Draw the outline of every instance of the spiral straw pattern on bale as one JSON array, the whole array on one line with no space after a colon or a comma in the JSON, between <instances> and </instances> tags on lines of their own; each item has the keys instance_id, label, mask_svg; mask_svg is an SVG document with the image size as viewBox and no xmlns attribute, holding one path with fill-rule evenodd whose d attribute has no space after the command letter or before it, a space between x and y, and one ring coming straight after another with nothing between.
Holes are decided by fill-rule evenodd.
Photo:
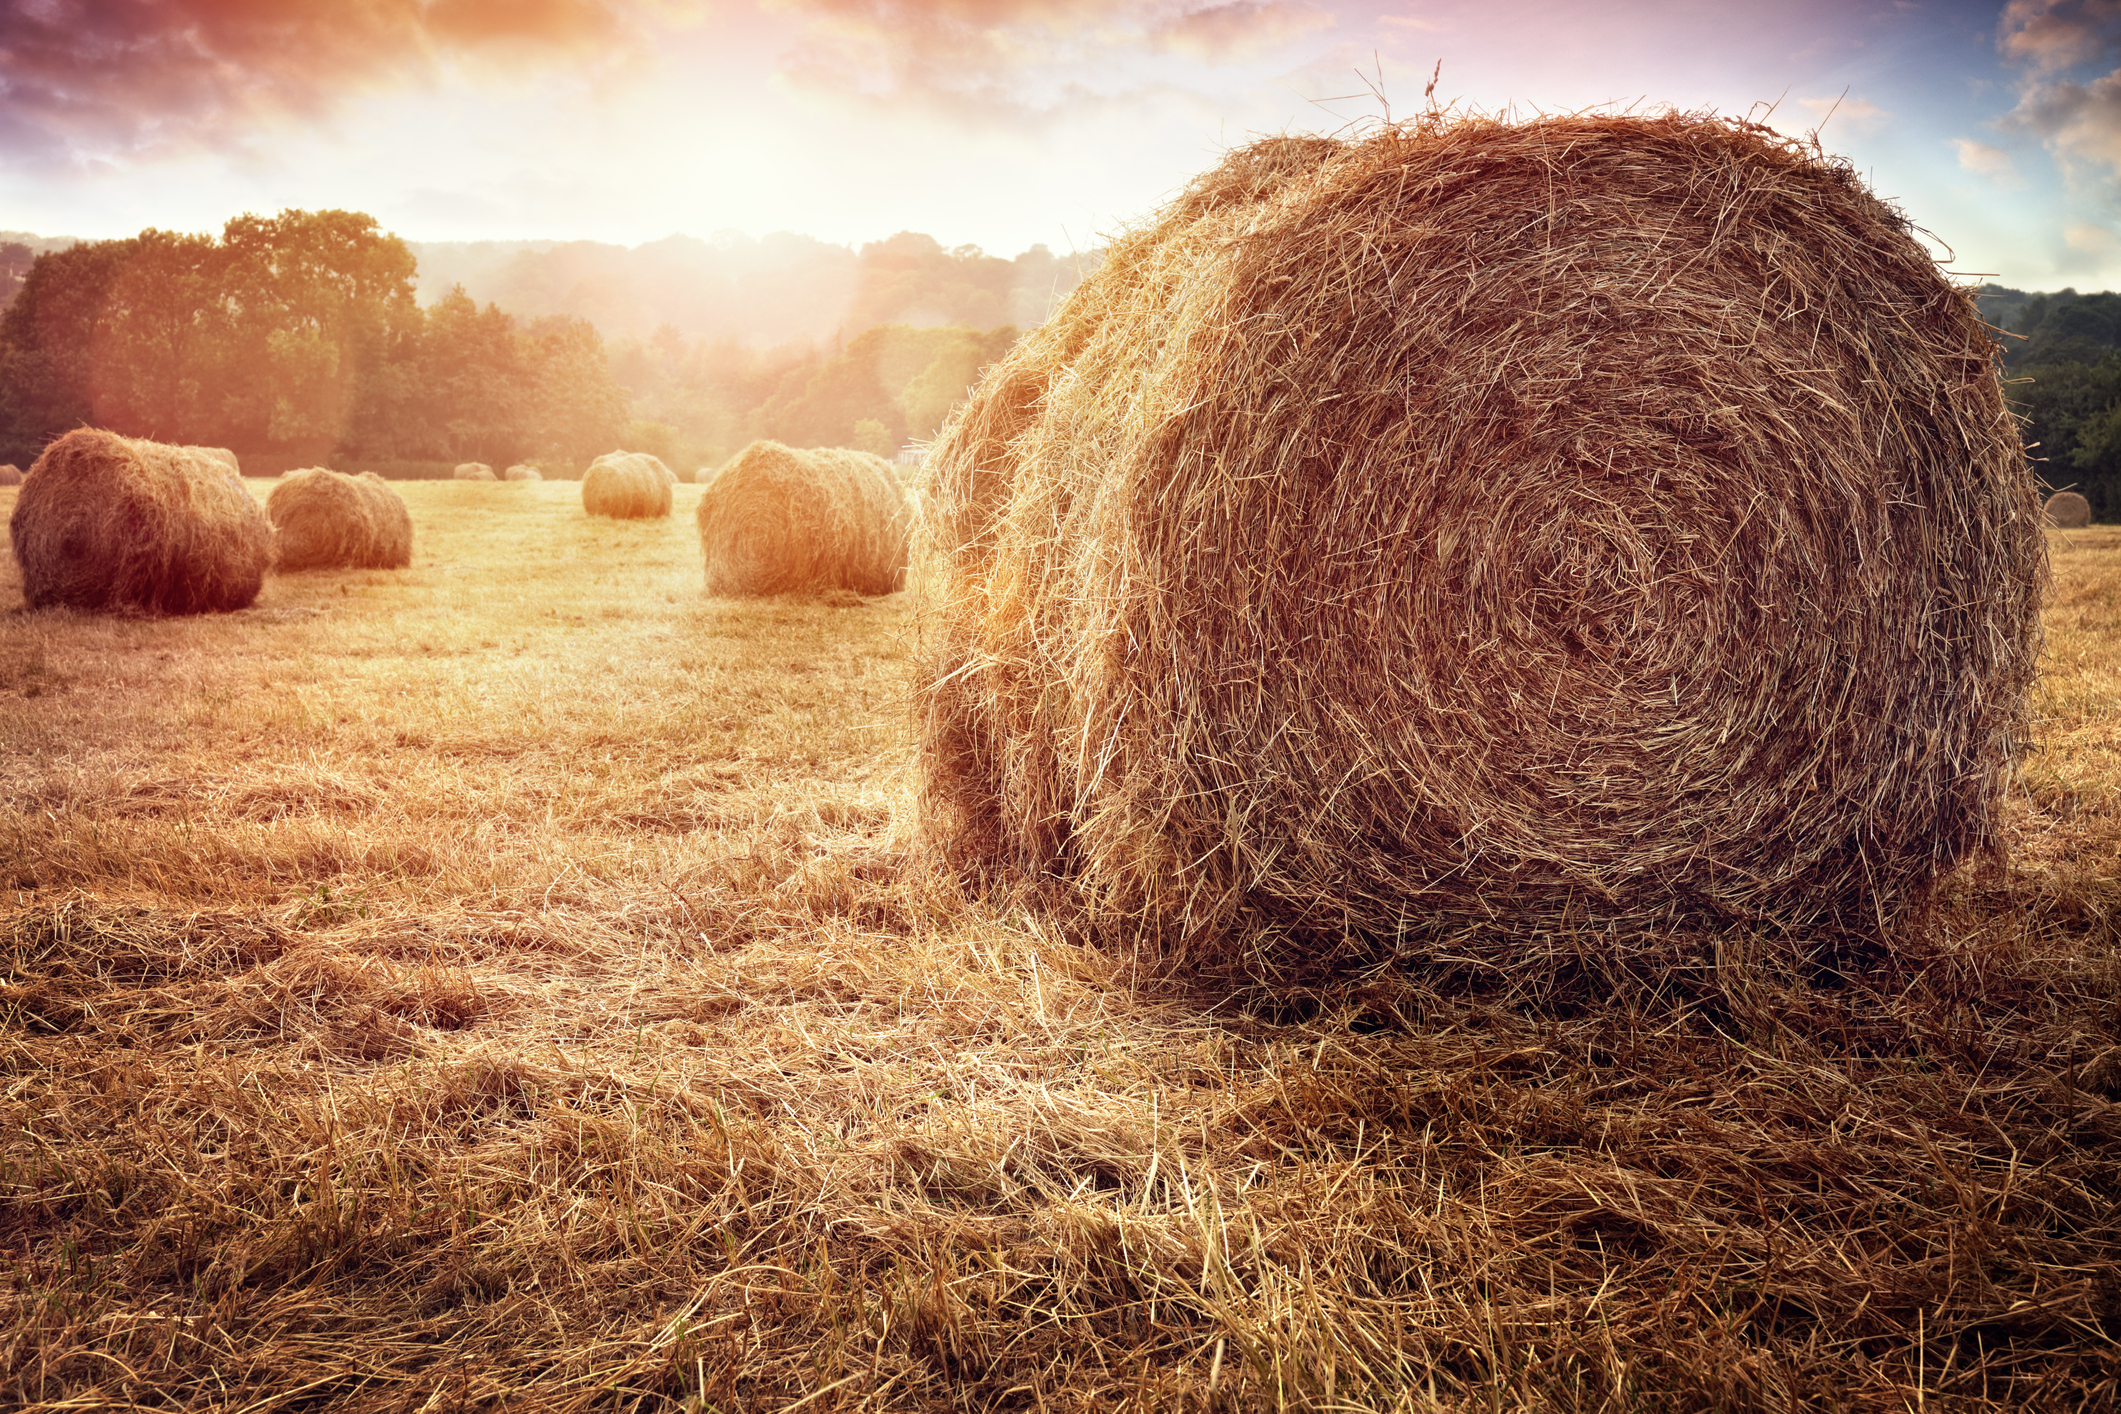
<instances>
[{"instance_id":1,"label":"spiral straw pattern on bale","mask_svg":"<svg viewBox=\"0 0 2121 1414\"><path fill-rule=\"evenodd\" d=\"M581 486L582 502L587 513L618 518L652 518L669 516L675 477L660 459L645 453L612 452L597 457L585 471Z\"/></svg>"},{"instance_id":2,"label":"spiral straw pattern on bale","mask_svg":"<svg viewBox=\"0 0 2121 1414\"><path fill-rule=\"evenodd\" d=\"M908 561L911 520L909 499L893 465L870 453L838 448L794 449L763 439L747 445L709 481L696 510L708 595L736 597L835 590L876 596L903 588Z\"/></svg>"},{"instance_id":3,"label":"spiral straw pattern on bale","mask_svg":"<svg viewBox=\"0 0 2121 1414\"><path fill-rule=\"evenodd\" d=\"M9 525L28 607L66 606L84 610L178 614L240 609L254 602L273 554L273 529L263 509L228 466L193 449L125 438L106 431L83 428L64 435L45 450L23 481Z\"/></svg>"},{"instance_id":4,"label":"spiral straw pattern on bale","mask_svg":"<svg viewBox=\"0 0 2121 1414\"><path fill-rule=\"evenodd\" d=\"M1377 956L1410 939L1674 934L1747 927L1879 935L1946 869L1994 840L1997 793L2024 719L2046 569L2039 503L1971 293L1942 277L1901 218L1842 165L1752 124L1694 116L1578 116L1519 123L1435 114L1354 142L1278 138L1238 151L1136 232L984 381L928 458L935 623L921 649L925 847L965 875L1035 880L1133 937L1191 952L1250 936L1309 958Z\"/></svg>"},{"instance_id":5,"label":"spiral straw pattern on bale","mask_svg":"<svg viewBox=\"0 0 2121 1414\"><path fill-rule=\"evenodd\" d=\"M275 564L282 571L328 568L402 568L410 565L413 533L409 510L398 493L372 471L354 476L321 467L292 471L267 495L266 510L276 529Z\"/></svg>"},{"instance_id":6,"label":"spiral straw pattern on bale","mask_svg":"<svg viewBox=\"0 0 2121 1414\"><path fill-rule=\"evenodd\" d=\"M2046 524L2059 528L2085 528L2091 524L2092 515L2089 500L2075 491L2062 491L2051 496L2044 505Z\"/></svg>"}]
</instances>

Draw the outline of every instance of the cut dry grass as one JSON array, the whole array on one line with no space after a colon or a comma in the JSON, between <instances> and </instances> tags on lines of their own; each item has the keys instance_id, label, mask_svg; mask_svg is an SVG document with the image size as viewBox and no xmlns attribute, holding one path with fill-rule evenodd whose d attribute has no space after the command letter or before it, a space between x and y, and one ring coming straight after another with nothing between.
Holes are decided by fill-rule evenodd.
<instances>
[{"instance_id":1,"label":"cut dry grass","mask_svg":"<svg viewBox=\"0 0 2121 1414\"><path fill-rule=\"evenodd\" d=\"M2118 1394L2121 984L2114 868L2121 824L2121 530L2052 535L2058 580L2037 750L2007 808L2013 865L1956 881L1931 918L1867 970L1823 971L1761 945L1650 971L1580 939L1530 993L1450 956L1289 996L1144 986L1121 957L1076 947L1028 917L908 883L897 869L911 768L906 595L849 611L796 602L702 603L685 486L672 521L585 519L565 482L506 496L440 482L406 484L423 563L271 580L253 610L204 620L106 620L57 611L0 618L0 1250L0 1403L23 1409L820 1409L2103 1409Z\"/></svg>"}]
</instances>

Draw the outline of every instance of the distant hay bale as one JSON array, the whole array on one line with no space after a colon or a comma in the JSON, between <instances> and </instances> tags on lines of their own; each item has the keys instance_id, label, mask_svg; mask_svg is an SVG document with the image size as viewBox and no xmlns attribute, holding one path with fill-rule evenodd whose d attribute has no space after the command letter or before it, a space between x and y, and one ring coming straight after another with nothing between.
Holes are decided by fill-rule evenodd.
<instances>
[{"instance_id":1,"label":"distant hay bale","mask_svg":"<svg viewBox=\"0 0 2121 1414\"><path fill-rule=\"evenodd\" d=\"M193 449L128 438L82 427L52 442L25 477L9 524L28 607L66 606L84 610L179 614L240 609L256 599L272 554L273 530L265 512L231 469Z\"/></svg>"},{"instance_id":2,"label":"distant hay bale","mask_svg":"<svg viewBox=\"0 0 2121 1414\"><path fill-rule=\"evenodd\" d=\"M705 564L706 593L712 596L751 596L837 589L875 596L904 587L912 516L910 502L892 465L874 454L844 449L793 450L774 441L753 441L715 474L702 494L696 513Z\"/></svg>"},{"instance_id":3,"label":"distant hay bale","mask_svg":"<svg viewBox=\"0 0 2121 1414\"><path fill-rule=\"evenodd\" d=\"M2046 524L2058 528L2085 528L2091 524L2091 508L2088 499L2075 491L2061 491L2047 499L2044 510Z\"/></svg>"},{"instance_id":4,"label":"distant hay bale","mask_svg":"<svg viewBox=\"0 0 2121 1414\"><path fill-rule=\"evenodd\" d=\"M2037 498L1976 305L1847 166L1751 124L1693 116L1570 116L1515 123L1438 113L1357 141L1277 138L1239 150L1130 236L989 374L930 450L924 560L937 604L916 668L923 723L922 851L965 877L1030 880L1105 929L1181 958L1258 945L1287 960L1344 962L1476 940L1504 959L1568 939L1762 928L1800 938L1887 934L1954 864L1995 842L1999 792L2025 721L2046 565Z\"/></svg>"},{"instance_id":5,"label":"distant hay bale","mask_svg":"<svg viewBox=\"0 0 2121 1414\"><path fill-rule=\"evenodd\" d=\"M581 484L583 505L588 513L619 518L649 518L669 516L675 479L665 464L651 454L614 452L597 457L584 473Z\"/></svg>"},{"instance_id":6,"label":"distant hay bale","mask_svg":"<svg viewBox=\"0 0 2121 1414\"><path fill-rule=\"evenodd\" d=\"M504 480L514 482L536 482L544 480L542 474L535 466L527 464L515 464L507 468L503 475Z\"/></svg>"},{"instance_id":7,"label":"distant hay bale","mask_svg":"<svg viewBox=\"0 0 2121 1414\"><path fill-rule=\"evenodd\" d=\"M491 467L484 463L469 462L456 465L453 472L453 479L469 481L493 481L497 479Z\"/></svg>"},{"instance_id":8,"label":"distant hay bale","mask_svg":"<svg viewBox=\"0 0 2121 1414\"><path fill-rule=\"evenodd\" d=\"M182 449L197 455L205 457L224 466L239 476L242 474L239 460L236 453L229 449L198 446L187 446Z\"/></svg>"},{"instance_id":9,"label":"distant hay bale","mask_svg":"<svg viewBox=\"0 0 2121 1414\"><path fill-rule=\"evenodd\" d=\"M704 486L711 482L715 473L715 468L707 466L702 466L697 468L691 473L689 478L691 483Z\"/></svg>"},{"instance_id":10,"label":"distant hay bale","mask_svg":"<svg viewBox=\"0 0 2121 1414\"><path fill-rule=\"evenodd\" d=\"M0 486L19 486L23 479L23 474L18 467L12 464L0 465Z\"/></svg>"},{"instance_id":11,"label":"distant hay bale","mask_svg":"<svg viewBox=\"0 0 2121 1414\"><path fill-rule=\"evenodd\" d=\"M371 472L353 476L320 467L289 472L268 495L265 508L276 529L276 567L282 571L328 568L403 568L411 563L412 523L404 500L386 481Z\"/></svg>"}]
</instances>

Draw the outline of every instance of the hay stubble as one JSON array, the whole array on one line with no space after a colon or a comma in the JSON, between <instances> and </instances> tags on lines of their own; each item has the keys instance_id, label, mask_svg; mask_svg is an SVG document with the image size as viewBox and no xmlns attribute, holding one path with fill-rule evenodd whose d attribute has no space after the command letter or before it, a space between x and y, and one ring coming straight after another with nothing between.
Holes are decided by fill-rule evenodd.
<instances>
[{"instance_id":1,"label":"hay stubble","mask_svg":"<svg viewBox=\"0 0 2121 1414\"><path fill-rule=\"evenodd\" d=\"M2112 1400L2121 1112L2099 1059L2116 1040L2121 758L2106 724L2121 669L2121 534L2092 532L2057 554L2060 673L2040 701L2043 743L2007 820L2021 862L1955 893L1944 927L1877 973L1815 977L1736 947L1675 974L1595 977L1542 999L1436 972L1281 996L1154 990L1031 918L910 885L896 870L913 740L903 715L909 605L702 604L687 518L629 523L584 518L564 482L507 497L443 482L405 485L423 552L416 568L274 578L249 613L176 621L33 614L0 619L0 1047L0 1236L1 1400L13 1407L656 1407L1256 1409L1709 1407L2090 1408Z\"/></svg>"}]
</instances>

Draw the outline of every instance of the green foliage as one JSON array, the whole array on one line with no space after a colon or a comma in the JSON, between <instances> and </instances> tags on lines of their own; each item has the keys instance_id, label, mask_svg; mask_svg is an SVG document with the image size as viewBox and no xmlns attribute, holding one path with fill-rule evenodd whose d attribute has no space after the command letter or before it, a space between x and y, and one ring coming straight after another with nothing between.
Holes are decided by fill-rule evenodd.
<instances>
[{"instance_id":1,"label":"green foliage","mask_svg":"<svg viewBox=\"0 0 2121 1414\"><path fill-rule=\"evenodd\" d=\"M76 426L95 420L94 350L99 318L111 289L138 247L138 240L90 242L35 258L22 288L0 322L0 457L27 465L49 441Z\"/></svg>"},{"instance_id":2,"label":"green foliage","mask_svg":"<svg viewBox=\"0 0 2121 1414\"><path fill-rule=\"evenodd\" d=\"M504 462L536 454L579 462L615 446L629 410L594 329L580 319L548 318L526 327L489 304L482 310L459 289L424 313L412 299L413 258L404 243L361 213L286 211L271 219L245 215L229 222L220 240L150 230L129 241L96 243L38 257L0 328L0 455L26 461L54 436L84 422L157 439L227 446L276 465L369 459Z\"/></svg>"},{"instance_id":3,"label":"green foliage","mask_svg":"<svg viewBox=\"0 0 2121 1414\"><path fill-rule=\"evenodd\" d=\"M2121 519L2121 293L2080 294L2071 288L2051 293L2021 291L1990 283L1977 292L1983 317L2005 334L1998 353L2005 368L2005 394L2022 419L2021 434L2036 473L2050 489L2076 489L2089 499L2096 519Z\"/></svg>"},{"instance_id":4,"label":"green foliage","mask_svg":"<svg viewBox=\"0 0 2121 1414\"><path fill-rule=\"evenodd\" d=\"M868 452L888 459L896 452L896 443L889 428L882 423L873 419L860 419L854 425L853 434L848 445L857 450Z\"/></svg>"},{"instance_id":5,"label":"green foliage","mask_svg":"<svg viewBox=\"0 0 2121 1414\"><path fill-rule=\"evenodd\" d=\"M2004 390L2024 421L2021 433L2041 480L2054 489L2073 488L2085 495L2099 519L2121 518L2121 353L2109 349L2095 363L2069 362L2023 365L2011 371Z\"/></svg>"},{"instance_id":6,"label":"green foliage","mask_svg":"<svg viewBox=\"0 0 2121 1414\"><path fill-rule=\"evenodd\" d=\"M2068 288L2052 293L2019 291L1991 283L1982 286L1977 297L1984 318L2011 337L2001 340L2004 362L2010 367L2097 362L2103 352L2121 345L2121 294L2102 292L2085 295Z\"/></svg>"},{"instance_id":7,"label":"green foliage","mask_svg":"<svg viewBox=\"0 0 2121 1414\"><path fill-rule=\"evenodd\" d=\"M755 350L730 337L698 339L670 321L609 351L587 319L560 312L526 322L456 287L423 311L413 297L412 250L361 212L293 210L230 220L219 237L157 231L35 256L0 328L0 456L26 464L50 439L83 422L161 440L231 446L259 465L548 461L577 466L620 445L650 451L676 467L718 461L759 435L799 445L863 446L888 455L909 440L930 439L979 375L1077 276L1041 246L1008 261L906 232L855 253L793 238L664 242L630 253L625 298L698 326L716 299L791 303L808 270L805 311L826 295L858 335L825 351L801 342ZM518 254L523 279L542 271L552 286L524 307L596 307L610 289L599 247L571 246Z\"/></svg>"},{"instance_id":8,"label":"green foliage","mask_svg":"<svg viewBox=\"0 0 2121 1414\"><path fill-rule=\"evenodd\" d=\"M636 420L628 423L618 443L626 451L642 453L654 456L675 470L678 463L678 433L669 424L653 421Z\"/></svg>"}]
</instances>

